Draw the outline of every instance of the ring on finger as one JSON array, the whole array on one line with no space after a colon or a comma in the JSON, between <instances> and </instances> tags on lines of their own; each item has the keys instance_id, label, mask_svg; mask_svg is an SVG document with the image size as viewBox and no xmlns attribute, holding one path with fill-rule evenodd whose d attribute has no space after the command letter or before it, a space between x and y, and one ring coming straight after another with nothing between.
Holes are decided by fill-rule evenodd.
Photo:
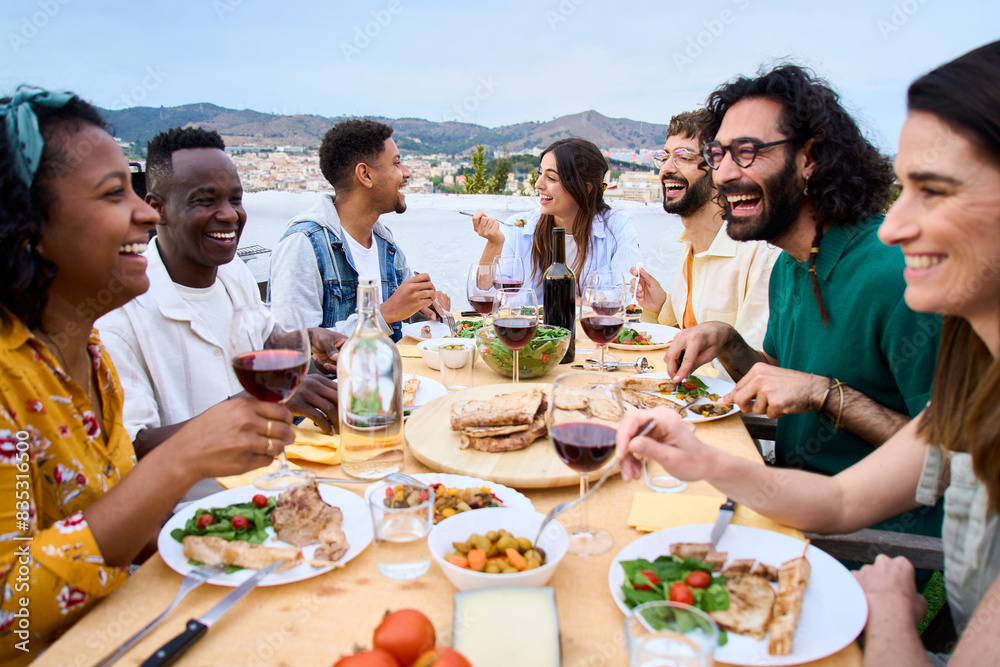
<instances>
[{"instance_id":1,"label":"ring on finger","mask_svg":"<svg viewBox=\"0 0 1000 667\"><path fill-rule=\"evenodd\" d=\"M272 428L272 421L268 419L265 437L269 439L271 434Z\"/></svg>"},{"instance_id":2,"label":"ring on finger","mask_svg":"<svg viewBox=\"0 0 1000 667\"><path fill-rule=\"evenodd\" d=\"M272 458L275 456L276 452L273 442L269 437L268 440L268 444L265 453L267 456Z\"/></svg>"}]
</instances>

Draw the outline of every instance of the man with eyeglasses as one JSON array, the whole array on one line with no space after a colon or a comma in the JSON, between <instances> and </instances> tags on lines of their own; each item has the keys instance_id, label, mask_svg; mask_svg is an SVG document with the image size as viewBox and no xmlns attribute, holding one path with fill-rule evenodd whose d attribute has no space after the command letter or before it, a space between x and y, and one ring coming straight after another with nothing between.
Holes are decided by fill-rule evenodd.
<instances>
[{"instance_id":1,"label":"man with eyeglasses","mask_svg":"<svg viewBox=\"0 0 1000 667\"><path fill-rule=\"evenodd\" d=\"M664 359L676 381L716 357L739 384L723 401L735 401L744 410L777 419L776 464L833 475L857 462L902 428L915 428L911 421L929 398L940 332L940 317L911 311L904 302L903 257L900 249L880 244L876 234L894 184L890 162L866 139L827 84L800 67L785 64L758 78L739 78L713 91L707 105L711 116L702 153L721 198L729 236L737 240L767 240L785 251L775 264L770 281L770 317L761 352L727 324L707 322L678 333ZM935 535L940 533L940 512L924 507L883 523L882 528Z\"/></svg>"},{"instance_id":2,"label":"man with eyeglasses","mask_svg":"<svg viewBox=\"0 0 1000 667\"><path fill-rule=\"evenodd\" d=\"M680 216L684 230L677 240L685 246L683 257L676 269L669 293L663 290L659 282L643 269L631 269L639 282L636 293L643 310L642 320L688 329L701 322L718 321L733 326L751 345L761 346L766 328L768 316L768 283L771 269L781 250L763 242L737 242L728 235L707 165L701 154L700 136L709 117L706 110L681 113L670 119L664 150L654 153L654 163L660 170L664 211Z\"/></svg>"}]
</instances>

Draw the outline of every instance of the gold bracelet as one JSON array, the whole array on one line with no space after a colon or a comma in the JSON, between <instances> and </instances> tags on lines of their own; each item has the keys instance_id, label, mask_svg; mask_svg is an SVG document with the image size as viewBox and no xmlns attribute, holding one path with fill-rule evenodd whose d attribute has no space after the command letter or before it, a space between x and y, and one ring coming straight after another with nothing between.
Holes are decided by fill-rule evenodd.
<instances>
[{"instance_id":1,"label":"gold bracelet","mask_svg":"<svg viewBox=\"0 0 1000 667\"><path fill-rule=\"evenodd\" d=\"M838 413L835 421L834 428L835 433L839 428L842 414L844 398L843 383L838 380L835 385L839 392L839 404Z\"/></svg>"}]
</instances>

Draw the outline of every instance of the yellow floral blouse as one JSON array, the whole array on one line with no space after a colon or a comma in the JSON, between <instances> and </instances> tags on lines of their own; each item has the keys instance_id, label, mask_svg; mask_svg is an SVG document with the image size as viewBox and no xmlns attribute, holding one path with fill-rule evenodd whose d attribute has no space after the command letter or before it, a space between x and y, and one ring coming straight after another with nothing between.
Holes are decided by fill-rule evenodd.
<instances>
[{"instance_id":1,"label":"yellow floral blouse","mask_svg":"<svg viewBox=\"0 0 1000 667\"><path fill-rule=\"evenodd\" d=\"M128 569L107 566L81 511L114 486L136 464L135 452L122 423L123 394L109 354L102 348L96 329L91 333L89 350L95 367L104 411L98 420L84 390L63 371L51 351L16 318L8 331L0 330L0 664L25 664L98 601L124 583Z\"/></svg>"}]
</instances>

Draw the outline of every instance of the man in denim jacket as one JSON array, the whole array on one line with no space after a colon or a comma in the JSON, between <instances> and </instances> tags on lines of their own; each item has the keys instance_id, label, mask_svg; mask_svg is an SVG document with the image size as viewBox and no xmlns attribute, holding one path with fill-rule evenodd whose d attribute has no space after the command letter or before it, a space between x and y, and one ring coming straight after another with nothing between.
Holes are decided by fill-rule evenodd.
<instances>
[{"instance_id":1,"label":"man in denim jacket","mask_svg":"<svg viewBox=\"0 0 1000 667\"><path fill-rule=\"evenodd\" d=\"M388 228L379 221L379 216L392 211L403 213L406 208L403 192L410 172L401 162L399 151L391 137L394 128L369 119L350 119L337 124L325 134L319 153L321 171L335 189L336 196L325 195L309 209L291 220L271 255L269 293L272 301L292 301L301 308L308 327L322 326L350 336L357 323L356 298L359 276L377 277L380 283L380 319L393 340L401 339L401 322L419 311L430 317L435 317L436 302L444 309L450 308L450 298L436 290L428 274L414 274Z\"/></svg>"}]
</instances>

